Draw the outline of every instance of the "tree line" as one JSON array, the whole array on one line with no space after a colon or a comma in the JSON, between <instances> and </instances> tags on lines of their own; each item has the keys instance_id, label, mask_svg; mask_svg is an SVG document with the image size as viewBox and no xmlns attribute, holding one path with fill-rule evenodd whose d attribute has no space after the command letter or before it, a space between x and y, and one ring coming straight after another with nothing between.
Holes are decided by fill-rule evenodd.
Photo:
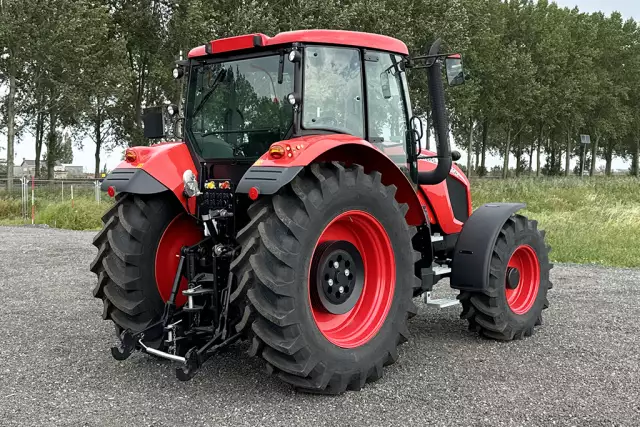
<instances>
[{"instance_id":1,"label":"tree line","mask_svg":"<svg viewBox=\"0 0 640 427\"><path fill-rule=\"evenodd\" d=\"M594 159L604 159L608 175L614 155L632 159L632 174L639 175L638 156L640 149L640 85L636 84L640 70L640 33L636 22L619 14L585 13L544 1L515 0L0 0L0 81L3 110L0 124L7 136L6 155L11 178L15 142L29 134L35 141L36 171L45 170L48 178L53 176L53 165L65 154L63 133L70 132L77 146L87 137L95 143L95 175L99 176L102 152L118 146L148 145L141 132L143 107L179 99L182 87L171 78L172 64L192 48L212 39L255 32L271 35L286 30L312 28L346 29L386 34L403 40L414 54L423 54L437 36L443 39L448 50L462 52L469 81L449 91L449 112L452 134L469 154L467 167L474 173L486 174L486 156L495 153L504 157L503 174L540 173L551 175L570 174L570 158L579 158L579 134L590 134L592 143L584 162L592 175L596 172ZM426 74L417 72L409 75L414 113L423 116L428 115ZM516 157L516 165L509 165L509 153Z\"/></svg>"}]
</instances>

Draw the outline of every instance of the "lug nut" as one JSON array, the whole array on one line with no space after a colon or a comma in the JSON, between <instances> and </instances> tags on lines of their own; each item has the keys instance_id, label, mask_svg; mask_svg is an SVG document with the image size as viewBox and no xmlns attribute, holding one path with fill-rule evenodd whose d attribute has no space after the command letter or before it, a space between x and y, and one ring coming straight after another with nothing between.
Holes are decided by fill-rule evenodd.
<instances>
[{"instance_id":1,"label":"lug nut","mask_svg":"<svg viewBox=\"0 0 640 427\"><path fill-rule=\"evenodd\" d=\"M327 282L329 286L333 286L334 283L332 279L329 279Z\"/></svg>"},{"instance_id":2,"label":"lug nut","mask_svg":"<svg viewBox=\"0 0 640 427\"><path fill-rule=\"evenodd\" d=\"M344 271L344 275L348 277L350 274L350 273L349 269L345 269Z\"/></svg>"},{"instance_id":3,"label":"lug nut","mask_svg":"<svg viewBox=\"0 0 640 427\"><path fill-rule=\"evenodd\" d=\"M339 264L336 260L333 264L333 266L335 269L339 268Z\"/></svg>"},{"instance_id":4,"label":"lug nut","mask_svg":"<svg viewBox=\"0 0 640 427\"><path fill-rule=\"evenodd\" d=\"M338 290L340 294L344 293L344 287L342 286L340 286Z\"/></svg>"}]
</instances>

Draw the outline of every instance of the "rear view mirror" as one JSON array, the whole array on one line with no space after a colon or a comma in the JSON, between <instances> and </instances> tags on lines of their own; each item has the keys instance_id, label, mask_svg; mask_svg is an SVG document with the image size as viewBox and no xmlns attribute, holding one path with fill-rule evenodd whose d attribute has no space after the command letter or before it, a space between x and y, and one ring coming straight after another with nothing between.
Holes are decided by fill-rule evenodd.
<instances>
[{"instance_id":1,"label":"rear view mirror","mask_svg":"<svg viewBox=\"0 0 640 427\"><path fill-rule=\"evenodd\" d=\"M384 99L391 99L392 97L389 78L388 71L385 71L380 74L380 76L382 91Z\"/></svg>"},{"instance_id":2,"label":"rear view mirror","mask_svg":"<svg viewBox=\"0 0 640 427\"><path fill-rule=\"evenodd\" d=\"M143 109L143 118L142 116L144 132L144 137L150 139L160 139L165 137L165 131L164 120L163 107L152 107Z\"/></svg>"},{"instance_id":3,"label":"rear view mirror","mask_svg":"<svg viewBox=\"0 0 640 427\"><path fill-rule=\"evenodd\" d=\"M455 86L459 85L464 84L465 78L461 55L459 54L455 54L447 57L445 60L446 71L448 83L451 86Z\"/></svg>"}]
</instances>

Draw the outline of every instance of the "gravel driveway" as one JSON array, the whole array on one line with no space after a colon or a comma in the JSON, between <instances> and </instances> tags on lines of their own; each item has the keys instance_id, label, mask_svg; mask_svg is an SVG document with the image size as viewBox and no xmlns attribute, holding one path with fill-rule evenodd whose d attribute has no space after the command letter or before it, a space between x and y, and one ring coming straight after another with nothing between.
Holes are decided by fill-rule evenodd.
<instances>
[{"instance_id":1,"label":"gravel driveway","mask_svg":"<svg viewBox=\"0 0 640 427\"><path fill-rule=\"evenodd\" d=\"M113 360L108 349L114 341L112 324L101 320L102 303L90 295L97 278L87 269L96 251L91 244L93 233L24 227L0 228L0 426L118 425L305 426L354 426L454 425L459 426L640 425L640 335L638 319L640 312L640 271L632 270L558 264L551 274L556 287L550 293L551 308L545 312L545 325L531 338L510 343L499 343L480 339L468 332L457 307L437 310L420 305L420 314L410 321L411 340L400 349L400 361L385 370L385 378L361 390L334 397L299 394L264 372L262 363L245 355L243 343L212 359L190 383L176 381L172 364L138 354L123 362ZM453 296L454 292L441 285L434 297Z\"/></svg>"}]
</instances>

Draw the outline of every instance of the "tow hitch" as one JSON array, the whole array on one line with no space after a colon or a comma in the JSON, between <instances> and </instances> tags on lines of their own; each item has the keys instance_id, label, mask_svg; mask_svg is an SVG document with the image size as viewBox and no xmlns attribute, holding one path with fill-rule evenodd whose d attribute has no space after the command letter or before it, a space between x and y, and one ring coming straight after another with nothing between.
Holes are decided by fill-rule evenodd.
<instances>
[{"instance_id":1,"label":"tow hitch","mask_svg":"<svg viewBox=\"0 0 640 427\"><path fill-rule=\"evenodd\" d=\"M162 319L140 332L134 332L129 329L124 330L119 336L120 344L111 348L112 356L117 360L126 360L135 350L179 363L183 366L176 367L176 375L179 380L184 381L190 380L207 360L219 351L240 338L240 333L230 334L229 315L229 300L233 283L233 276L226 268L238 249L235 245L217 243L214 221L219 216L209 216L205 222L209 230L214 230L213 234L195 245L181 248L179 261L170 296L166 303ZM175 302L183 276L188 280L188 288L181 293L188 298L184 307L177 308ZM219 271L227 272L224 287L219 286ZM196 273L196 266L207 271L212 273Z\"/></svg>"}]
</instances>

